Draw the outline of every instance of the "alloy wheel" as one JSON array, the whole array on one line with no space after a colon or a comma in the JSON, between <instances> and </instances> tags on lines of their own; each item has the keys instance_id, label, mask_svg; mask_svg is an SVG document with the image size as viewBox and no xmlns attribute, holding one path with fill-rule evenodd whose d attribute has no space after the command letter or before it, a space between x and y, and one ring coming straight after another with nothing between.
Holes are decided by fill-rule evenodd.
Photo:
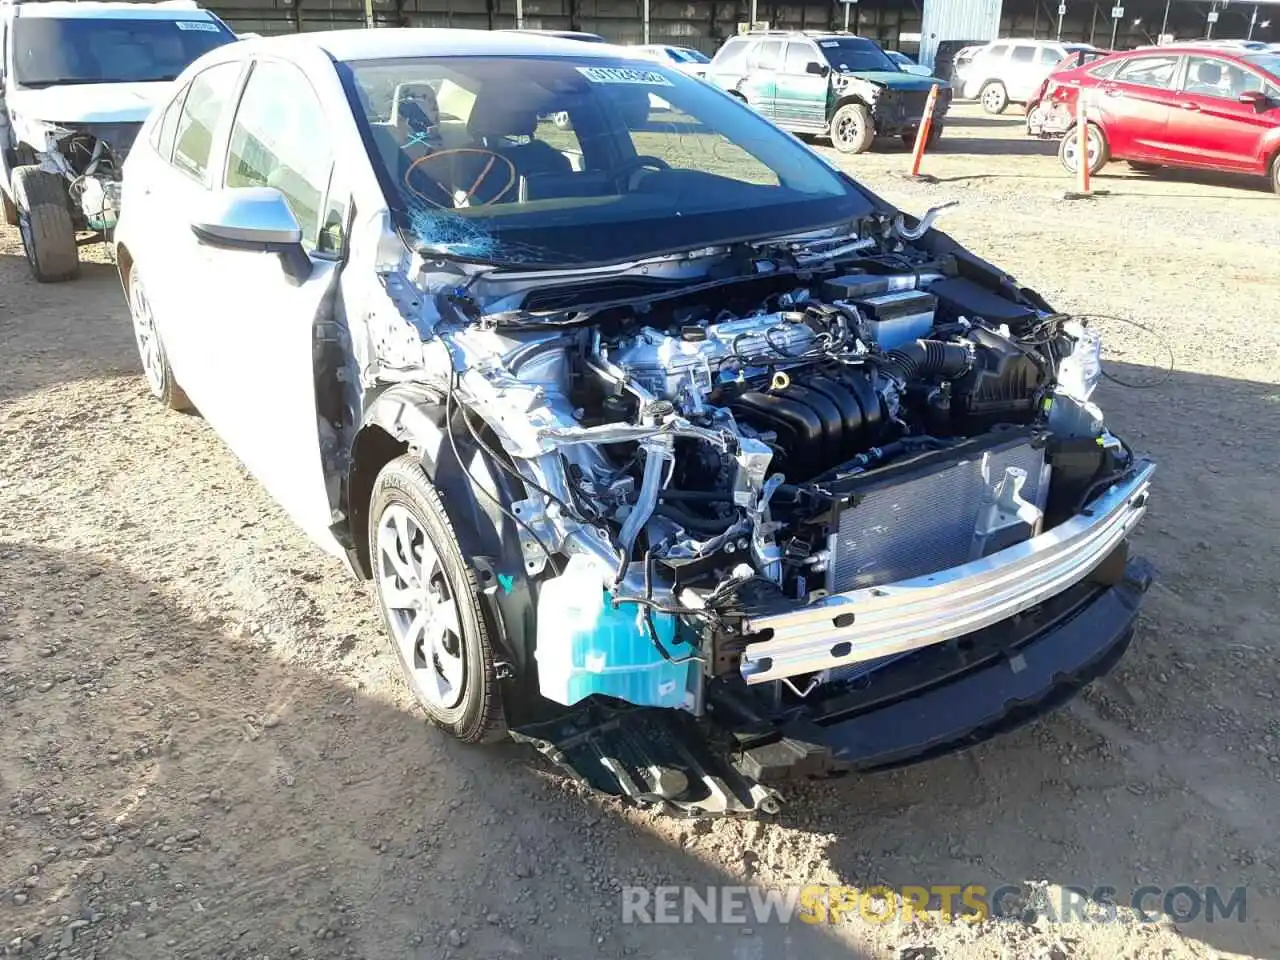
<instances>
[{"instance_id":1,"label":"alloy wheel","mask_svg":"<svg viewBox=\"0 0 1280 960\"><path fill-rule=\"evenodd\" d=\"M455 707L462 701L466 680L465 650L456 598L445 574L439 554L421 524L407 508L395 502L385 509L378 524L376 570L380 595L394 641L410 682L424 699L443 710Z\"/></svg>"},{"instance_id":2,"label":"alloy wheel","mask_svg":"<svg viewBox=\"0 0 1280 960\"><path fill-rule=\"evenodd\" d=\"M859 122L856 116L851 114L840 119L836 126L835 133L836 139L845 144L850 144L856 141L860 135Z\"/></svg>"},{"instance_id":3,"label":"alloy wheel","mask_svg":"<svg viewBox=\"0 0 1280 960\"><path fill-rule=\"evenodd\" d=\"M129 290L129 305L135 337L144 374L153 393L157 396L163 396L165 384L165 370L160 351L159 339L150 303L136 269L130 273Z\"/></svg>"}]
</instances>

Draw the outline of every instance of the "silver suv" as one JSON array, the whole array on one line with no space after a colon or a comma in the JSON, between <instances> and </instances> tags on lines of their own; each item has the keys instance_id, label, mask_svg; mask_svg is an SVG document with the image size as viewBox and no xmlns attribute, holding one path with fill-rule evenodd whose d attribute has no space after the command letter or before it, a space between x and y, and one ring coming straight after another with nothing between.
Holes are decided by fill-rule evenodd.
<instances>
[{"instance_id":1,"label":"silver suv","mask_svg":"<svg viewBox=\"0 0 1280 960\"><path fill-rule=\"evenodd\" d=\"M1002 114L1010 103L1026 103L1057 64L1073 52L1098 49L1089 44L1052 41L1004 39L993 41L980 48L965 65L957 67L957 86L963 99L979 99L985 111L992 114Z\"/></svg>"}]
</instances>

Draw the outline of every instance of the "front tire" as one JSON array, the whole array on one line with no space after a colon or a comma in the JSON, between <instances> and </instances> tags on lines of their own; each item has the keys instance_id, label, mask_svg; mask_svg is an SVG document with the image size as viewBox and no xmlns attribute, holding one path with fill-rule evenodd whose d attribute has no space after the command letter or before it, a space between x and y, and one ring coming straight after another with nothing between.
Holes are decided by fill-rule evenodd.
<instances>
[{"instance_id":1,"label":"front tire","mask_svg":"<svg viewBox=\"0 0 1280 960\"><path fill-rule=\"evenodd\" d=\"M33 277L40 282L60 282L75 279L80 272L75 232L62 179L33 166L15 168L12 175L13 199L24 249Z\"/></svg>"},{"instance_id":2,"label":"front tire","mask_svg":"<svg viewBox=\"0 0 1280 960\"><path fill-rule=\"evenodd\" d=\"M980 100L986 113L996 115L1001 114L1006 110L1010 103L1007 91L1003 83L996 81L991 81L984 85L980 93Z\"/></svg>"},{"instance_id":3,"label":"front tire","mask_svg":"<svg viewBox=\"0 0 1280 960\"><path fill-rule=\"evenodd\" d=\"M839 108L832 119L830 135L833 146L842 153L861 154L870 149L874 139L874 125L868 108L861 103L849 103Z\"/></svg>"},{"instance_id":4,"label":"front tire","mask_svg":"<svg viewBox=\"0 0 1280 960\"><path fill-rule=\"evenodd\" d=\"M1280 196L1280 154L1273 158L1271 165L1271 172L1270 177L1273 191Z\"/></svg>"},{"instance_id":5,"label":"front tire","mask_svg":"<svg viewBox=\"0 0 1280 960\"><path fill-rule=\"evenodd\" d=\"M137 266L133 265L129 270L127 284L128 303L137 347L144 374L152 395L171 409L181 411L191 410L192 405L186 394L176 381L155 322L154 314Z\"/></svg>"},{"instance_id":6,"label":"front tire","mask_svg":"<svg viewBox=\"0 0 1280 960\"><path fill-rule=\"evenodd\" d=\"M466 743L502 740L506 732L493 647L475 576L465 561L445 507L416 455L404 455L388 463L375 480L371 497L368 537L376 601L407 685L432 722Z\"/></svg>"},{"instance_id":7,"label":"front tire","mask_svg":"<svg viewBox=\"0 0 1280 960\"><path fill-rule=\"evenodd\" d=\"M1091 175L1098 173L1109 159L1109 150L1104 134L1095 124L1089 124L1087 131L1087 143L1089 170ZM1073 175L1078 173L1079 148L1077 127L1072 126L1061 139L1059 150L1059 159L1065 169Z\"/></svg>"}]
</instances>

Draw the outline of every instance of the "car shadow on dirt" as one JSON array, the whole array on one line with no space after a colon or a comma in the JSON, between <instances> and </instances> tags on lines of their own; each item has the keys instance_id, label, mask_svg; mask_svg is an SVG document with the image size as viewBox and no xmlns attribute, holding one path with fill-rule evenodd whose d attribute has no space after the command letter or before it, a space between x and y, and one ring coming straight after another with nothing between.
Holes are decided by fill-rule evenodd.
<instances>
[{"instance_id":1,"label":"car shadow on dirt","mask_svg":"<svg viewBox=\"0 0 1280 960\"><path fill-rule=\"evenodd\" d=\"M623 922L622 886L740 884L657 837L639 821L611 817L562 780L539 773L522 750L467 748L448 740L417 713L342 682L342 646L335 641L328 674L281 661L266 638L176 606L166 582L181 570L161 571L153 582L106 558L40 545L0 541L0 702L5 716L0 763L5 815L0 840L0 931L13 952L106 951L132 960L263 956L436 958L444 956L641 957L857 957L821 928L792 923L642 924Z\"/></svg>"},{"instance_id":2,"label":"car shadow on dirt","mask_svg":"<svg viewBox=\"0 0 1280 960\"><path fill-rule=\"evenodd\" d=\"M988 138L981 137L949 136L945 133L931 152L953 156L1056 156L1059 145L1054 141L1047 141L1034 139Z\"/></svg>"},{"instance_id":3,"label":"car shadow on dirt","mask_svg":"<svg viewBox=\"0 0 1280 960\"><path fill-rule=\"evenodd\" d=\"M978 116L956 113L949 113L945 120L947 128L1006 128L1010 129L1022 126L1025 122L1023 117L1012 112L1005 115L997 116ZM974 102L969 101L959 105L970 105Z\"/></svg>"},{"instance_id":4,"label":"car shadow on dirt","mask_svg":"<svg viewBox=\"0 0 1280 960\"><path fill-rule=\"evenodd\" d=\"M1101 170L1093 179L1106 182L1106 189L1119 196L1135 197L1144 196L1184 199L1220 199L1249 200L1274 198L1274 193L1266 177L1207 170L1166 167L1141 172L1128 169L1123 162L1113 162ZM1229 194L1206 193L1192 194L1160 188L1183 184L1194 187L1218 188L1245 192L1244 196L1233 196Z\"/></svg>"},{"instance_id":5,"label":"car shadow on dirt","mask_svg":"<svg viewBox=\"0 0 1280 960\"><path fill-rule=\"evenodd\" d=\"M1269 849L1280 822L1274 803L1274 716L1268 698L1249 708L1252 687L1271 688L1264 677L1241 691L1237 672L1260 675L1280 652L1277 637L1264 634L1276 593L1274 533L1280 528L1280 501L1274 497L1275 450L1280 449L1280 417L1261 413L1280 409L1280 385L1169 369L1162 342L1140 331L1123 342L1124 355L1150 362L1108 361L1099 401L1119 435L1159 464L1149 514L1135 537L1133 551L1152 560L1158 572L1131 648L1113 673L1096 682L1063 709L974 749L892 772L811 784L790 791L781 824L830 839L823 851L842 882L855 886L981 886L989 898L997 890L1010 915L1002 936L1017 956L1045 955L1022 943L1042 934L1070 936L1045 919L1056 917L1109 924L1107 898L1126 908L1136 903L1151 920L1116 933L1136 945L1159 926L1218 951L1255 956L1276 956L1280 915L1268 890L1276 867ZM1207 553L1209 542L1221 542L1222 508L1251 518L1238 552L1258 561L1223 573L1257 600L1224 599L1224 582L1205 567L1233 561ZM1114 956L1147 956L1141 949L1117 944ZM1122 329L1113 322L1102 334L1121 340ZM1171 911L1164 897L1182 886ZM967 913L956 892L955 910Z\"/></svg>"}]
</instances>

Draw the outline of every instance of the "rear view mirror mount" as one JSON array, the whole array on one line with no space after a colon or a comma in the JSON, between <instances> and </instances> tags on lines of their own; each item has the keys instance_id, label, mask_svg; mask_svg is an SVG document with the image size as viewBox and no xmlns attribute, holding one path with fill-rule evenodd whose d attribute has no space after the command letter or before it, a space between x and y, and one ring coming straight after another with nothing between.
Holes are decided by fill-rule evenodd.
<instances>
[{"instance_id":1,"label":"rear view mirror mount","mask_svg":"<svg viewBox=\"0 0 1280 960\"><path fill-rule=\"evenodd\" d=\"M295 283L301 283L311 274L312 264L302 244L302 232L283 194L273 187L226 188L213 194L205 210L190 226L200 243L222 249L273 253L278 255L285 274Z\"/></svg>"}]
</instances>

